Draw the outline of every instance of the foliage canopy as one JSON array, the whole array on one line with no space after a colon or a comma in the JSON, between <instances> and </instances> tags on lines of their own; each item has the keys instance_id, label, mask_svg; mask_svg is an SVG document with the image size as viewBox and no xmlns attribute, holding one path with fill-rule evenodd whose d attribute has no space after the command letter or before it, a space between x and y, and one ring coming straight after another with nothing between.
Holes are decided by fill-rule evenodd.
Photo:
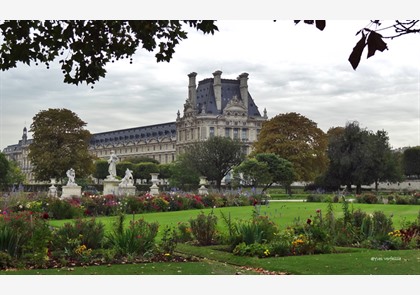
<instances>
[{"instance_id":1,"label":"foliage canopy","mask_svg":"<svg viewBox=\"0 0 420 295\"><path fill-rule=\"evenodd\" d=\"M91 133L85 129L86 123L79 118L75 113L67 109L51 109L41 111L34 116L30 131L33 132L33 142L30 144L28 157L33 165L33 172L36 180L43 181L47 181L51 178L63 179L66 175L68 169L73 168L76 172L76 177L86 177L92 173L94 167L93 160L93 156L89 154L88 148L91 137Z\"/></svg>"}]
</instances>

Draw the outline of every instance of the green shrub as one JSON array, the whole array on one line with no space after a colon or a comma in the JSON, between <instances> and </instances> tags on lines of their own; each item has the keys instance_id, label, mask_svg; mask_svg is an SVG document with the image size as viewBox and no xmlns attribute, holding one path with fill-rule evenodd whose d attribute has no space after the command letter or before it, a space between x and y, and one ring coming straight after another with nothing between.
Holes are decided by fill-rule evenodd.
<instances>
[{"instance_id":1,"label":"green shrub","mask_svg":"<svg viewBox=\"0 0 420 295\"><path fill-rule=\"evenodd\" d=\"M378 198L375 194L371 193L365 193L358 196L356 196L356 202L361 203L371 204L375 204L378 203Z\"/></svg>"},{"instance_id":2,"label":"green shrub","mask_svg":"<svg viewBox=\"0 0 420 295\"><path fill-rule=\"evenodd\" d=\"M0 269L5 269L10 267L14 267L15 264L13 259L11 255L9 253L5 252L4 252L0 250Z\"/></svg>"},{"instance_id":3,"label":"green shrub","mask_svg":"<svg viewBox=\"0 0 420 295\"><path fill-rule=\"evenodd\" d=\"M212 211L206 216L202 211L194 220L192 217L189 221L193 236L197 241L201 245L209 245L213 244L216 232L217 218Z\"/></svg>"},{"instance_id":4,"label":"green shrub","mask_svg":"<svg viewBox=\"0 0 420 295\"><path fill-rule=\"evenodd\" d=\"M322 200L322 196L318 195L315 195L311 194L307 196L306 201L309 202L321 202Z\"/></svg>"},{"instance_id":5,"label":"green shrub","mask_svg":"<svg viewBox=\"0 0 420 295\"><path fill-rule=\"evenodd\" d=\"M72 222L66 223L61 227L54 232L54 239L53 245L54 250L64 249L66 248L70 251L76 250L74 249L80 246L85 245L87 249L97 249L101 248L104 242L105 233L104 230L104 223L98 222L93 218L87 220L79 218Z\"/></svg>"},{"instance_id":6,"label":"green shrub","mask_svg":"<svg viewBox=\"0 0 420 295\"><path fill-rule=\"evenodd\" d=\"M165 255L172 255L176 247L177 243L177 235L176 230L175 228L171 228L168 226L166 226L163 232L162 238L159 244L160 249L163 253Z\"/></svg>"},{"instance_id":7,"label":"green shrub","mask_svg":"<svg viewBox=\"0 0 420 295\"><path fill-rule=\"evenodd\" d=\"M268 245L257 243L247 244L243 242L239 244L234 248L232 252L234 255L243 256L256 256L261 258L262 257L269 256L271 253L267 246Z\"/></svg>"},{"instance_id":8,"label":"green shrub","mask_svg":"<svg viewBox=\"0 0 420 295\"><path fill-rule=\"evenodd\" d=\"M144 256L147 254L151 254L155 246L155 240L159 226L157 222L149 223L142 218L136 221L131 220L128 228L124 229L123 223L125 215L121 214L117 223L115 224L113 232L107 236L110 246L114 248L117 254L121 256Z\"/></svg>"},{"instance_id":9,"label":"green shrub","mask_svg":"<svg viewBox=\"0 0 420 295\"><path fill-rule=\"evenodd\" d=\"M179 222L177 226L177 233L176 231L177 242L185 243L193 240L192 231L190 226L189 223L183 222Z\"/></svg>"},{"instance_id":10,"label":"green shrub","mask_svg":"<svg viewBox=\"0 0 420 295\"><path fill-rule=\"evenodd\" d=\"M0 216L0 252L7 252L13 259L22 259L31 264L37 266L43 266L48 259L47 255L48 249L51 239L51 233L45 220L37 214L33 214L28 211L23 211Z\"/></svg>"},{"instance_id":11,"label":"green shrub","mask_svg":"<svg viewBox=\"0 0 420 295\"><path fill-rule=\"evenodd\" d=\"M58 219L70 219L77 218L83 216L83 213L82 208L80 208L79 204L78 204L72 200L63 200L56 198L50 201L48 206L47 207L48 213L51 218Z\"/></svg>"}]
</instances>

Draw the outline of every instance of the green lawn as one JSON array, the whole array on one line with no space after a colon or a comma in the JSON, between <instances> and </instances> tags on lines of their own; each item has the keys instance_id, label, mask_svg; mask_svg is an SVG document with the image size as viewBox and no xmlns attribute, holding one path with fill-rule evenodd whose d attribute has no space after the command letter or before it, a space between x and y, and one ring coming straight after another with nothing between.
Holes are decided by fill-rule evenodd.
<instances>
[{"instance_id":1,"label":"green lawn","mask_svg":"<svg viewBox=\"0 0 420 295\"><path fill-rule=\"evenodd\" d=\"M233 207L209 209L153 213L149 213L133 215L127 215L126 221L128 225L129 220L143 218L150 223L156 221L160 224L160 228L167 226L175 226L179 222L188 222L189 218L194 218L202 211L209 214L212 210L218 218L218 225L220 230L224 229L225 225L221 217L221 211L226 215L230 214L232 219L250 219L255 208L251 206L245 206L243 207ZM262 205L259 210L261 215L267 215L282 228L292 224L297 220L305 221L316 214L316 210L321 209L324 214L327 210L328 203L288 202L271 202L268 206ZM420 209L420 205L370 204L364 204L352 203L348 206L350 210L359 208L367 213L371 213L375 211L383 211L386 215L391 216L395 227L399 228L404 221L414 221L418 216ZM96 217L97 221L102 221L105 225L107 230L111 229L113 223L117 217ZM333 206L336 217L342 216L342 203L334 203ZM51 220L49 225L56 226L60 226L71 220Z\"/></svg>"},{"instance_id":2,"label":"green lawn","mask_svg":"<svg viewBox=\"0 0 420 295\"><path fill-rule=\"evenodd\" d=\"M188 255L199 257L201 262L163 263L151 263L82 267L42 270L1 271L0 274L13 274L34 275L38 274L61 275L107 274L130 275L210 275L261 274L252 270L260 268L276 273L281 272L298 275L420 275L420 250L385 251L347 248L337 248L339 253L316 255L262 258L236 256L217 247L195 247L190 245L178 244L176 251ZM175 226L179 222L188 222L189 218L194 218L202 211L208 214L212 209L219 218L218 228L223 231L225 227L220 213L229 214L235 219L248 219L252 216L253 206L236 207L181 211L132 215L127 215L127 220L143 218L148 222L157 221L162 229L165 226ZM314 215L317 209L327 212L327 203L286 202L272 202L267 206L260 206L260 214L269 216L283 228L293 223L298 219L304 221ZM406 221L414 221L417 217L420 209L419 205L359 204L350 204L350 210L359 208L366 212L382 211L387 215L392 216L393 221L396 228ZM98 217L97 220L103 222L108 231L117 217ZM342 203L333 204L336 217L340 217L342 213ZM60 226L70 220L51 220L49 225ZM244 269L245 265L252 268L248 270Z\"/></svg>"}]
</instances>

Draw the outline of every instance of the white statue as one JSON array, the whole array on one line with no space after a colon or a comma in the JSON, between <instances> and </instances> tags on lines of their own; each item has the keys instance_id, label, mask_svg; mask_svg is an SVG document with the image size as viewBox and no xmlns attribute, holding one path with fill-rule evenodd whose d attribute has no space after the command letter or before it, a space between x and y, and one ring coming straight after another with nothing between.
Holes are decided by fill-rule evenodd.
<instances>
[{"instance_id":1,"label":"white statue","mask_svg":"<svg viewBox=\"0 0 420 295\"><path fill-rule=\"evenodd\" d=\"M133 171L127 168L124 177L119 185L120 186L132 186L134 181L132 173Z\"/></svg>"},{"instance_id":2,"label":"white statue","mask_svg":"<svg viewBox=\"0 0 420 295\"><path fill-rule=\"evenodd\" d=\"M111 152L110 158L108 160L109 167L108 170L109 174L108 178L113 179L117 176L116 171L116 162L119 160L117 156L113 150Z\"/></svg>"},{"instance_id":3,"label":"white statue","mask_svg":"<svg viewBox=\"0 0 420 295\"><path fill-rule=\"evenodd\" d=\"M75 170L73 168L69 168L71 169L67 170L66 174L68 178L67 186L76 186L75 179Z\"/></svg>"}]
</instances>

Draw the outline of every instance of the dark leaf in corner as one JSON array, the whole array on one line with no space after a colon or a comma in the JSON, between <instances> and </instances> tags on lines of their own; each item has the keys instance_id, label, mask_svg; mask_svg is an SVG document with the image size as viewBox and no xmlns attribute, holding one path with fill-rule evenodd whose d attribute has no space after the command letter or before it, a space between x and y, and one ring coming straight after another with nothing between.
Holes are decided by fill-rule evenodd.
<instances>
[{"instance_id":1,"label":"dark leaf in corner","mask_svg":"<svg viewBox=\"0 0 420 295\"><path fill-rule=\"evenodd\" d=\"M362 38L361 38L353 49L353 50L348 59L352 66L354 70L356 69L360 61L362 53L366 44L366 36L362 33L363 34Z\"/></svg>"},{"instance_id":2,"label":"dark leaf in corner","mask_svg":"<svg viewBox=\"0 0 420 295\"><path fill-rule=\"evenodd\" d=\"M315 23L316 27L320 30L322 31L325 27L326 25L326 21L324 20L316 20Z\"/></svg>"},{"instance_id":3,"label":"dark leaf in corner","mask_svg":"<svg viewBox=\"0 0 420 295\"><path fill-rule=\"evenodd\" d=\"M378 50L382 52L386 49L388 49L387 46L387 45L382 39L382 35L379 34L373 31L371 31L367 40L368 49L368 53L367 58L368 58L374 55L376 50Z\"/></svg>"}]
</instances>

